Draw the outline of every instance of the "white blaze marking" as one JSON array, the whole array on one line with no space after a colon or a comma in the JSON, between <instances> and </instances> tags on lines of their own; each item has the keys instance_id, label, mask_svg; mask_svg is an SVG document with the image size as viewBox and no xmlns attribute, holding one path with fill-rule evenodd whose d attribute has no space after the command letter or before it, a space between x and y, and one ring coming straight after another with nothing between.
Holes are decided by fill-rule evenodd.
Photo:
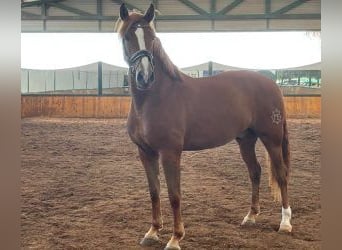
<instances>
[{"instance_id":1,"label":"white blaze marking","mask_svg":"<svg viewBox=\"0 0 342 250\"><path fill-rule=\"evenodd\" d=\"M144 36L144 30L141 28L137 28L137 31L136 29L135 33L137 37L139 48L141 50L146 50L146 48ZM146 76L148 75L148 70L149 62L147 57L144 57L141 59L142 67Z\"/></svg>"}]
</instances>

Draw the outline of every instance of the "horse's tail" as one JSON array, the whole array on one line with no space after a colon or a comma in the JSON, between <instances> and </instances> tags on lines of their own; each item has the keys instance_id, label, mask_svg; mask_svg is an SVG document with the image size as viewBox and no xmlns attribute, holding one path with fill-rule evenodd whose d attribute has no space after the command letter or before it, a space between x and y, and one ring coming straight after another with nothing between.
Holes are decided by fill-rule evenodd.
<instances>
[{"instance_id":1,"label":"horse's tail","mask_svg":"<svg viewBox=\"0 0 342 250\"><path fill-rule=\"evenodd\" d=\"M283 135L281 148L282 154L282 159L280 163L280 164L275 165L269 158L269 156L266 152L266 156L267 164L270 170L269 173L269 185L271 189L272 196L273 196L275 201L281 201L281 194L279 186L286 183L279 183L282 182L286 182L287 185L290 171L290 150L288 136L288 131L287 126L286 119L284 119L283 128Z\"/></svg>"},{"instance_id":2,"label":"horse's tail","mask_svg":"<svg viewBox=\"0 0 342 250\"><path fill-rule=\"evenodd\" d=\"M290 170L290 150L288 136L288 132L286 119L284 119L283 130L282 150L283 159L285 164L284 168L285 167L286 168L287 176L287 178Z\"/></svg>"}]
</instances>

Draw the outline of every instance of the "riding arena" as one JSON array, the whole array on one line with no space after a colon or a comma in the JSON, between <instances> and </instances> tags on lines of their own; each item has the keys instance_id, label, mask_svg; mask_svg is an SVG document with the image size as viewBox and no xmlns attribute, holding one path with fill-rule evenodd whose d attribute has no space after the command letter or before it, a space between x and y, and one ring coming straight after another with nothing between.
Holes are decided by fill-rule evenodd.
<instances>
[{"instance_id":1,"label":"riding arena","mask_svg":"<svg viewBox=\"0 0 342 250\"><path fill-rule=\"evenodd\" d=\"M321 135L321 121L320 70L257 71L253 70L215 70L219 65L209 61L207 70L194 77L194 71L179 69L168 56L173 52L165 50L154 25L156 17L155 1L140 10L130 10L130 3L119 4L115 29L122 44L122 52L128 68L111 71L109 66L101 62L94 64L94 70L87 73L74 69L46 72L22 69L21 118L21 248L26 249L234 249L321 249L320 155ZM188 7L201 13L201 8L189 0ZM285 13L296 6L289 5L280 10ZM65 10L75 12L75 8L63 6Z\"/></svg>"}]
</instances>

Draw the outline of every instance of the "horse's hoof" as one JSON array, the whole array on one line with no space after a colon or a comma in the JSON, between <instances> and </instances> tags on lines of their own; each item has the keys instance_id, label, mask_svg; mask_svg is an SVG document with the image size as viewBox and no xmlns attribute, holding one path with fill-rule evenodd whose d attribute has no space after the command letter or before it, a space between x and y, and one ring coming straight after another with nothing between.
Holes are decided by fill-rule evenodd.
<instances>
[{"instance_id":1,"label":"horse's hoof","mask_svg":"<svg viewBox=\"0 0 342 250\"><path fill-rule=\"evenodd\" d=\"M280 226L278 232L282 232L289 233L292 231L292 225L290 224L280 224Z\"/></svg>"},{"instance_id":2,"label":"horse's hoof","mask_svg":"<svg viewBox=\"0 0 342 250\"><path fill-rule=\"evenodd\" d=\"M167 244L165 248L163 249L166 250L181 250L180 245L179 247L179 242L184 236L184 234L182 238L178 240L173 237L171 239Z\"/></svg>"},{"instance_id":3,"label":"horse's hoof","mask_svg":"<svg viewBox=\"0 0 342 250\"><path fill-rule=\"evenodd\" d=\"M242 221L241 226L248 226L255 225L256 221L255 223L255 220L243 220L243 223Z\"/></svg>"},{"instance_id":4,"label":"horse's hoof","mask_svg":"<svg viewBox=\"0 0 342 250\"><path fill-rule=\"evenodd\" d=\"M241 226L246 226L255 225L256 222L255 218L253 218L246 216L243 220L241 224Z\"/></svg>"},{"instance_id":5,"label":"horse's hoof","mask_svg":"<svg viewBox=\"0 0 342 250\"><path fill-rule=\"evenodd\" d=\"M167 246L163 249L166 250L180 250L182 249L178 246Z\"/></svg>"},{"instance_id":6,"label":"horse's hoof","mask_svg":"<svg viewBox=\"0 0 342 250\"><path fill-rule=\"evenodd\" d=\"M140 241L140 245L143 246L151 246L159 242L159 238L157 237L145 237Z\"/></svg>"}]
</instances>

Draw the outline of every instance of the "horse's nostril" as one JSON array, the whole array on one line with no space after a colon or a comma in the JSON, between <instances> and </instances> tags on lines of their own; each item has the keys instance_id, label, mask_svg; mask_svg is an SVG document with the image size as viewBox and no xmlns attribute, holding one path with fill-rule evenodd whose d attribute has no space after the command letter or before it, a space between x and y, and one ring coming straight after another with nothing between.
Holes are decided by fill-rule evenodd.
<instances>
[{"instance_id":1,"label":"horse's nostril","mask_svg":"<svg viewBox=\"0 0 342 250\"><path fill-rule=\"evenodd\" d=\"M141 71L136 72L136 83L138 88L142 89L146 89L151 86L151 85L154 81L154 79L155 77L153 72L147 73L143 72L145 71L139 70Z\"/></svg>"},{"instance_id":2,"label":"horse's nostril","mask_svg":"<svg viewBox=\"0 0 342 250\"><path fill-rule=\"evenodd\" d=\"M143 84L144 84L144 77L142 72L140 70L137 74L136 79L138 83Z\"/></svg>"},{"instance_id":3,"label":"horse's nostril","mask_svg":"<svg viewBox=\"0 0 342 250\"><path fill-rule=\"evenodd\" d=\"M150 82L153 82L155 78L154 77L154 73L152 72L149 79Z\"/></svg>"}]
</instances>

